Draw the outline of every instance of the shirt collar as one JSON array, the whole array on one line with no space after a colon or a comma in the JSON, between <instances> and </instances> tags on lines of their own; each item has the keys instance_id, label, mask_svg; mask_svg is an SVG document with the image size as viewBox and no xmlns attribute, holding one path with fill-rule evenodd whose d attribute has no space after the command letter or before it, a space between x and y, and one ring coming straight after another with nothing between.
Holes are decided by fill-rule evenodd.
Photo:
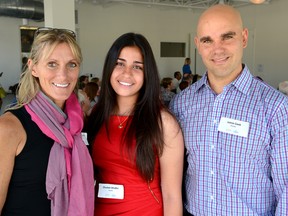
<instances>
[{"instance_id":1,"label":"shirt collar","mask_svg":"<svg viewBox=\"0 0 288 216\"><path fill-rule=\"evenodd\" d=\"M196 87L195 85L195 90L196 92L200 90L202 88L206 87L210 88L207 78L207 71L199 81L195 83Z\"/></svg>"},{"instance_id":2,"label":"shirt collar","mask_svg":"<svg viewBox=\"0 0 288 216\"><path fill-rule=\"evenodd\" d=\"M244 68L241 73L236 79L226 86L226 87L230 86L234 86L237 89L244 94L248 94L249 90L249 88L251 85L252 79L253 77L248 68L247 65L244 65ZM198 81L198 85L195 87L195 91L199 91L202 88L206 87L210 89L212 89L211 88L208 82L207 71L202 78Z\"/></svg>"},{"instance_id":3,"label":"shirt collar","mask_svg":"<svg viewBox=\"0 0 288 216\"><path fill-rule=\"evenodd\" d=\"M231 85L235 86L238 90L244 94L248 94L249 93L249 89L251 85L253 76L252 75L249 70L247 66L248 65L243 65L245 66L241 73L231 84Z\"/></svg>"}]
</instances>

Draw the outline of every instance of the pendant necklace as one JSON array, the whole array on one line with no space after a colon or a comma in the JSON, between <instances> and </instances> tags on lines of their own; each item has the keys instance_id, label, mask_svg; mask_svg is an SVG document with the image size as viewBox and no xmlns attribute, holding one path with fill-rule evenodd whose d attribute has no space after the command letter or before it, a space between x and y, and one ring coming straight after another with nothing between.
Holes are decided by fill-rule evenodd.
<instances>
[{"instance_id":1,"label":"pendant necklace","mask_svg":"<svg viewBox=\"0 0 288 216\"><path fill-rule=\"evenodd\" d=\"M127 121L130 116L131 112L131 109L127 111L122 114L116 115L119 123L118 128L121 129L125 126L122 125ZM124 117L125 116L124 120L121 122L120 117Z\"/></svg>"},{"instance_id":2,"label":"pendant necklace","mask_svg":"<svg viewBox=\"0 0 288 216\"><path fill-rule=\"evenodd\" d=\"M125 126L122 125L128 120L129 116L130 115L126 116L126 117L121 123L120 119L118 115L117 116L119 123L118 128L121 129Z\"/></svg>"}]
</instances>

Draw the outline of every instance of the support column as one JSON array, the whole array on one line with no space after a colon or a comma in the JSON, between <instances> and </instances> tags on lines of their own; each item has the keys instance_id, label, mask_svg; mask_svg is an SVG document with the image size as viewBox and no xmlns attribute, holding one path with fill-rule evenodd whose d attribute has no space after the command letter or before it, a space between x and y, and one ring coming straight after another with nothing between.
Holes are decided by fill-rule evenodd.
<instances>
[{"instance_id":1,"label":"support column","mask_svg":"<svg viewBox=\"0 0 288 216\"><path fill-rule=\"evenodd\" d=\"M75 31L75 1L73 0L44 0L44 9L45 27L61 28L68 29Z\"/></svg>"}]
</instances>

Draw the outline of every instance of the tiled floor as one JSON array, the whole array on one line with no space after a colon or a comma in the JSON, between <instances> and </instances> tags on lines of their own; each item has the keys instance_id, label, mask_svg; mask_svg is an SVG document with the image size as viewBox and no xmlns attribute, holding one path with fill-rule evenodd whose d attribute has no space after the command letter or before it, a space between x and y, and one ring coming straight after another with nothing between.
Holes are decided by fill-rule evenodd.
<instances>
[{"instance_id":1,"label":"tiled floor","mask_svg":"<svg viewBox=\"0 0 288 216\"><path fill-rule=\"evenodd\" d=\"M0 115L2 115L7 107L8 106L14 101L15 95L10 93L9 92L6 96L6 97L3 98L3 103L0 111Z\"/></svg>"}]
</instances>

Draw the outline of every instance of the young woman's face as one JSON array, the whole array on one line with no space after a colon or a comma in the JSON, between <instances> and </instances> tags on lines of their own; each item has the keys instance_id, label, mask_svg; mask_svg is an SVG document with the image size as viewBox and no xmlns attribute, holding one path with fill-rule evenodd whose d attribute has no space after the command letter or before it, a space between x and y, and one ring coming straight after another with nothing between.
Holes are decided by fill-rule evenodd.
<instances>
[{"instance_id":1,"label":"young woman's face","mask_svg":"<svg viewBox=\"0 0 288 216\"><path fill-rule=\"evenodd\" d=\"M119 97L128 98L136 101L140 90L143 85L144 81L144 64L142 55L141 51L138 47L134 46L132 47L126 47L122 49L118 58L110 79L110 82L119 100Z\"/></svg>"},{"instance_id":2,"label":"young woman's face","mask_svg":"<svg viewBox=\"0 0 288 216\"><path fill-rule=\"evenodd\" d=\"M80 65L73 55L73 54L67 43L62 43L57 45L49 57L46 59L41 58L37 65L32 65L32 61L29 60L28 64L32 69L32 75L38 78L41 90L57 105L61 108L63 108L65 102L69 97L73 91L76 85L80 69Z\"/></svg>"}]
</instances>

